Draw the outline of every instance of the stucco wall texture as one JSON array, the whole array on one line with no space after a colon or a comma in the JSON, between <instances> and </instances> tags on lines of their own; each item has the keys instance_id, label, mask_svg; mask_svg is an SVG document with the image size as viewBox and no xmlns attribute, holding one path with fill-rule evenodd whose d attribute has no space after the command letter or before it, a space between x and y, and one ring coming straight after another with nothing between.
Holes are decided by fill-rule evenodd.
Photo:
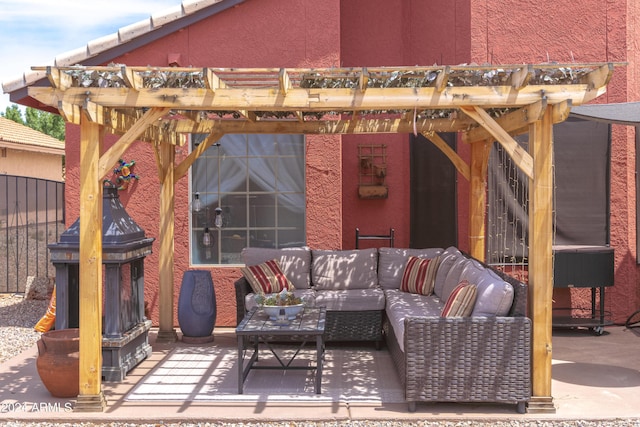
<instances>
[{"instance_id":1,"label":"stucco wall texture","mask_svg":"<svg viewBox=\"0 0 640 427\"><path fill-rule=\"evenodd\" d=\"M0 156L0 174L5 175L10 175L21 176L58 181L63 181L62 166L62 156L53 154L39 153L30 151L16 150L7 147L4 156Z\"/></svg>"},{"instance_id":2,"label":"stucco wall texture","mask_svg":"<svg viewBox=\"0 0 640 427\"><path fill-rule=\"evenodd\" d=\"M579 3L544 0L503 0L499 2L468 0L439 1L407 0L391 3L380 0L289 0L250 0L124 55L114 61L122 64L167 66L167 55L179 53L183 66L205 67L350 67L481 63L503 64L556 62L629 62L629 67L618 67L607 93L595 102L620 102L638 100L638 24L640 8L633 0L583 0ZM359 227L369 233L386 232L391 226L396 229L396 247L407 246L409 241L409 140L407 135L310 136L306 137L307 243L314 248L354 248L354 228ZM621 126L613 126L611 243L616 248L616 285L608 290L607 307L613 314L613 320L620 323L640 304L635 248L635 165L633 131ZM120 196L125 208L150 237L158 237L159 185L153 153L149 144L135 143L125 156L125 160L136 160L135 172L142 178ZM387 144L389 198L377 200L358 199L357 146L362 143ZM191 194L187 177L176 183L176 203L174 291L176 306L183 272L189 268L189 235L188 208ZM217 298L217 326L235 326L235 304L233 282L241 276L239 267L211 267ZM75 126L67 125L67 208L69 225L78 215L79 182L78 159L79 129ZM158 324L158 242L145 262L145 293L154 323ZM458 175L458 246L468 248L468 183ZM577 291L570 294L555 296L563 303L570 299L579 302L587 296ZM179 147L176 153L176 163L186 158L188 147ZM459 142L459 153L468 160L470 148ZM114 142L109 137L106 146Z\"/></svg>"}]
</instances>

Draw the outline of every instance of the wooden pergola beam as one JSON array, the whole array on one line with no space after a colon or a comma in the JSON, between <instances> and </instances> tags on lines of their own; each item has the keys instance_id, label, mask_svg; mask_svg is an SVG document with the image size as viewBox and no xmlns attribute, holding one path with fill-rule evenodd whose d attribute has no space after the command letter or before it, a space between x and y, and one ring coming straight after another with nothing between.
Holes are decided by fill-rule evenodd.
<instances>
[{"instance_id":1,"label":"wooden pergola beam","mask_svg":"<svg viewBox=\"0 0 640 427\"><path fill-rule=\"evenodd\" d=\"M59 68L48 66L46 69L46 75L52 87L59 89L65 90L73 86L73 79L69 74L62 72Z\"/></svg>"},{"instance_id":2,"label":"wooden pergola beam","mask_svg":"<svg viewBox=\"0 0 640 427\"><path fill-rule=\"evenodd\" d=\"M226 84L220 78L213 69L209 68L203 68L203 74L206 85L207 88L215 93L219 89L226 88Z\"/></svg>"},{"instance_id":3,"label":"wooden pergola beam","mask_svg":"<svg viewBox=\"0 0 640 427\"><path fill-rule=\"evenodd\" d=\"M523 67L513 70L509 78L508 82L513 89L519 90L528 84L530 80L533 76L534 71L532 65L527 65Z\"/></svg>"},{"instance_id":4,"label":"wooden pergola beam","mask_svg":"<svg viewBox=\"0 0 640 427\"><path fill-rule=\"evenodd\" d=\"M126 86L136 90L139 90L143 88L143 80L141 76L132 69L128 67L124 66L121 69L121 74Z\"/></svg>"},{"instance_id":5,"label":"wooden pergola beam","mask_svg":"<svg viewBox=\"0 0 640 427\"><path fill-rule=\"evenodd\" d=\"M575 105L587 102L603 92L589 89L593 83L585 84L548 86L528 85L518 90L504 86L447 87L441 91L431 87L413 88L409 87L377 88L369 87L364 93L357 88L290 88L285 95L270 88L219 88L215 92L199 89L169 88L158 89L102 88L71 88L64 90L42 87L30 87L28 91L30 96L47 105L57 105L58 101L80 105L88 95L93 102L108 107L146 108L152 106L178 109L232 111L241 109L259 111L302 111L306 112L344 110L398 110L420 108L448 109L466 106L479 106L486 108L520 107L534 103L545 97L552 104L571 99Z\"/></svg>"},{"instance_id":6,"label":"wooden pergola beam","mask_svg":"<svg viewBox=\"0 0 640 427\"><path fill-rule=\"evenodd\" d=\"M84 102L82 106L82 112L90 121L98 123L98 119L104 115L104 109L102 106L91 101L87 98Z\"/></svg>"},{"instance_id":7,"label":"wooden pergola beam","mask_svg":"<svg viewBox=\"0 0 640 427\"><path fill-rule=\"evenodd\" d=\"M219 131L225 134L250 133L312 134L342 134L346 133L357 134L384 133L412 133L414 129L414 123L402 118L366 119L355 112L350 120L341 119L328 121L308 121L292 120L287 122L262 120L254 122L246 120L203 120L199 122L181 121L166 122L164 128L168 131L180 133L209 133L213 131ZM461 117L456 119L418 119L415 124L417 131L455 132L464 131L472 127L476 122L470 118Z\"/></svg>"},{"instance_id":8,"label":"wooden pergola beam","mask_svg":"<svg viewBox=\"0 0 640 427\"><path fill-rule=\"evenodd\" d=\"M161 144L159 148L159 161L158 168L162 171L160 193L159 232L159 300L160 315L157 342L174 342L177 338L177 334L174 328L174 247L175 225L175 177L174 173L175 153L175 146L171 144Z\"/></svg>"},{"instance_id":9,"label":"wooden pergola beam","mask_svg":"<svg viewBox=\"0 0 640 427\"><path fill-rule=\"evenodd\" d=\"M176 182L186 175L189 169L196 159L200 157L208 148L219 140L225 134L218 132L216 132L211 134L194 149L180 164L176 166L174 173Z\"/></svg>"},{"instance_id":10,"label":"wooden pergola beam","mask_svg":"<svg viewBox=\"0 0 640 427\"><path fill-rule=\"evenodd\" d=\"M107 169L111 167L122 157L124 153L139 136L141 134L145 131L147 127L164 115L168 113L168 109L153 108L145 112L144 116L133 125L125 134L121 136L117 142L113 145L101 156L98 168L98 173L100 177L104 177L107 173Z\"/></svg>"},{"instance_id":11,"label":"wooden pergola beam","mask_svg":"<svg viewBox=\"0 0 640 427\"><path fill-rule=\"evenodd\" d=\"M83 104L79 106L64 102L60 102L57 108L63 118L69 123L80 124L80 117L83 113L92 121L105 127L106 130L112 133L124 135L133 127L135 127L139 120L145 114L142 109L136 113L131 114L127 114L112 108L105 108L86 99ZM154 121L150 122L150 126L145 126L143 132L138 134L136 139L140 141L150 142L157 141L178 145L184 145L186 139L182 136L178 136L174 130L167 130L172 120ZM166 108L158 108L166 113L162 115L168 114L172 110Z\"/></svg>"},{"instance_id":12,"label":"wooden pergola beam","mask_svg":"<svg viewBox=\"0 0 640 427\"><path fill-rule=\"evenodd\" d=\"M552 109L551 108L552 115L551 119L554 124L560 123L564 121L569 117L571 109L571 101L565 101L554 105ZM509 124L503 124L499 118L495 120L500 123L503 128L512 136L529 133L530 125L536 121L531 121L529 117L527 120L527 124L520 127L509 126ZM476 127L471 131L463 134L462 138L464 142L472 143L477 140L479 135L483 135L487 138L491 138L490 135L484 128ZM541 120L543 114L549 114L542 109L542 113L537 120ZM520 110L518 110L512 114L519 114ZM547 106L545 102L544 106L545 110ZM483 134L484 131L486 135Z\"/></svg>"},{"instance_id":13,"label":"wooden pergola beam","mask_svg":"<svg viewBox=\"0 0 640 427\"><path fill-rule=\"evenodd\" d=\"M510 134L521 129L528 129L527 126L535 121L540 120L546 109L547 101L544 97L543 99L500 117L494 119L497 124L506 132ZM462 142L471 143L477 141L483 141L494 137L485 127L478 126L462 134Z\"/></svg>"},{"instance_id":14,"label":"wooden pergola beam","mask_svg":"<svg viewBox=\"0 0 640 427\"><path fill-rule=\"evenodd\" d=\"M279 90L281 95L286 95L289 90L292 87L290 79L286 69L282 68L284 69L280 69L279 74Z\"/></svg>"},{"instance_id":15,"label":"wooden pergola beam","mask_svg":"<svg viewBox=\"0 0 640 427\"><path fill-rule=\"evenodd\" d=\"M436 79L435 86L434 84L434 89L438 92L442 92L447 86L449 76L450 68L449 66L445 66L443 70L441 70Z\"/></svg>"},{"instance_id":16,"label":"wooden pergola beam","mask_svg":"<svg viewBox=\"0 0 640 427\"><path fill-rule=\"evenodd\" d=\"M606 86L609 82L613 74L614 68L614 64L610 63L607 63L602 65L596 69L587 74L582 80L583 82L587 84L589 90L592 91Z\"/></svg>"},{"instance_id":17,"label":"wooden pergola beam","mask_svg":"<svg viewBox=\"0 0 640 427\"><path fill-rule=\"evenodd\" d=\"M370 76L368 71L366 67L363 67L358 79L358 87L360 91L364 92L367 88L368 83Z\"/></svg>"},{"instance_id":18,"label":"wooden pergola beam","mask_svg":"<svg viewBox=\"0 0 640 427\"><path fill-rule=\"evenodd\" d=\"M83 116L81 120L80 140L80 184L79 281L83 285L79 287L79 324L83 326L79 328L79 393L75 411L102 411L106 406L106 399L101 388L102 356L102 292L103 286L102 267L102 185L98 171L99 159L103 142L103 135L100 126Z\"/></svg>"},{"instance_id":19,"label":"wooden pergola beam","mask_svg":"<svg viewBox=\"0 0 640 427\"><path fill-rule=\"evenodd\" d=\"M547 112L542 119L531 125L529 142L529 147L534 163L534 172L535 180L530 180L529 231L529 284L528 291L529 315L534 326L532 332L532 398L529 403L529 412L555 412L551 390L552 348L553 256L552 252L553 236L553 138L552 107L547 107Z\"/></svg>"},{"instance_id":20,"label":"wooden pergola beam","mask_svg":"<svg viewBox=\"0 0 640 427\"><path fill-rule=\"evenodd\" d=\"M479 107L462 107L462 111L474 119L483 127L501 144L517 166L530 178L534 177L532 156L524 150L503 128L490 117L486 111Z\"/></svg>"},{"instance_id":21,"label":"wooden pergola beam","mask_svg":"<svg viewBox=\"0 0 640 427\"><path fill-rule=\"evenodd\" d=\"M63 119L67 122L76 124L80 124L82 112L81 111L81 106L67 103L60 101L57 106L58 111Z\"/></svg>"},{"instance_id":22,"label":"wooden pergola beam","mask_svg":"<svg viewBox=\"0 0 640 427\"><path fill-rule=\"evenodd\" d=\"M469 198L469 236L470 254L474 257L479 260L485 261L486 254L485 249L486 240L485 235L487 188L487 183L488 177L487 173L490 151L491 153L491 141L487 140L470 145L471 147L470 185Z\"/></svg>"}]
</instances>

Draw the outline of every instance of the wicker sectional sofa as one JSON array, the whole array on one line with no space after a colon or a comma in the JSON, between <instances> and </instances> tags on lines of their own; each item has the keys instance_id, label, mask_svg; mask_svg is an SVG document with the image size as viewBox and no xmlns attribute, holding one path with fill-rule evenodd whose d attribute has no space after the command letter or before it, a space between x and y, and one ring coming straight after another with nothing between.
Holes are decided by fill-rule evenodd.
<instances>
[{"instance_id":1,"label":"wicker sectional sofa","mask_svg":"<svg viewBox=\"0 0 640 427\"><path fill-rule=\"evenodd\" d=\"M383 248L340 251L312 250L308 248L274 249L247 248L242 252L245 265L256 265L272 259L278 260L284 272L296 288L295 293L327 308L326 341L374 341L378 346L385 340L404 388L409 410L415 411L417 402L483 402L516 404L517 411L522 413L531 395L530 368L531 336L531 320L526 316L527 298L526 285L450 247L445 250L437 248L419 249ZM407 262L411 256L437 261L432 295L426 296L400 290L400 285ZM476 284L477 296L470 317L442 317L441 312L449 296L461 280ZM238 323L254 303L249 283L242 277L235 283Z\"/></svg>"},{"instance_id":2,"label":"wicker sectional sofa","mask_svg":"<svg viewBox=\"0 0 640 427\"><path fill-rule=\"evenodd\" d=\"M377 282L377 249L347 251L313 250L306 248L272 249L264 248L244 248L242 255L245 265L256 265L272 259L277 259L283 271L295 287L294 293L319 306L325 306L327 310L325 329L325 341L374 341L378 347L383 343L382 326L385 303L384 293ZM243 277L236 281L237 323L241 321L248 310L255 306L251 287L246 279Z\"/></svg>"}]
</instances>

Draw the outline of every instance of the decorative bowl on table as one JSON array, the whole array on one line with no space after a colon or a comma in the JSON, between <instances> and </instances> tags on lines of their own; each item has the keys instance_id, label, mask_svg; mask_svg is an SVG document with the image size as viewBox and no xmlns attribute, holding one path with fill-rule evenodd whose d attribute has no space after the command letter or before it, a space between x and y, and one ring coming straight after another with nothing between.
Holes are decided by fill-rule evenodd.
<instances>
[{"instance_id":1,"label":"decorative bowl on table","mask_svg":"<svg viewBox=\"0 0 640 427\"><path fill-rule=\"evenodd\" d=\"M266 295L262 294L255 295L256 302L269 317L272 320L292 320L303 310L305 305L302 298L297 297L291 292L287 290L284 290L279 293L269 294Z\"/></svg>"},{"instance_id":2,"label":"decorative bowl on table","mask_svg":"<svg viewBox=\"0 0 640 427\"><path fill-rule=\"evenodd\" d=\"M298 314L304 309L304 304L300 303L302 304L283 306L272 306L264 305L262 308L267 315L269 316L270 320L281 320L284 316L284 319L289 320L295 319Z\"/></svg>"}]
</instances>

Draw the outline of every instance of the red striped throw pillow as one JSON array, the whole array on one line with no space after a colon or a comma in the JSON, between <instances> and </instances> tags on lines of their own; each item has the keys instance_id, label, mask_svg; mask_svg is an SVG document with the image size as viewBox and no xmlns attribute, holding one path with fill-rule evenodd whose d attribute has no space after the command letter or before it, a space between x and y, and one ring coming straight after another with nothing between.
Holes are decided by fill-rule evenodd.
<instances>
[{"instance_id":1,"label":"red striped throw pillow","mask_svg":"<svg viewBox=\"0 0 640 427\"><path fill-rule=\"evenodd\" d=\"M430 259L424 259L412 256L410 256L405 267L401 281L400 290L406 292L424 295L431 295L433 292L435 273L435 269L437 268L437 261Z\"/></svg>"},{"instance_id":2,"label":"red striped throw pillow","mask_svg":"<svg viewBox=\"0 0 640 427\"><path fill-rule=\"evenodd\" d=\"M474 307L477 295L477 286L463 279L454 289L447 300L441 314L442 317L467 317L471 315Z\"/></svg>"},{"instance_id":3,"label":"red striped throw pillow","mask_svg":"<svg viewBox=\"0 0 640 427\"><path fill-rule=\"evenodd\" d=\"M247 280L255 293L277 293L284 289L293 290L293 286L282 270L277 260L274 259L258 265L252 266L242 267L241 270L244 276Z\"/></svg>"}]
</instances>

